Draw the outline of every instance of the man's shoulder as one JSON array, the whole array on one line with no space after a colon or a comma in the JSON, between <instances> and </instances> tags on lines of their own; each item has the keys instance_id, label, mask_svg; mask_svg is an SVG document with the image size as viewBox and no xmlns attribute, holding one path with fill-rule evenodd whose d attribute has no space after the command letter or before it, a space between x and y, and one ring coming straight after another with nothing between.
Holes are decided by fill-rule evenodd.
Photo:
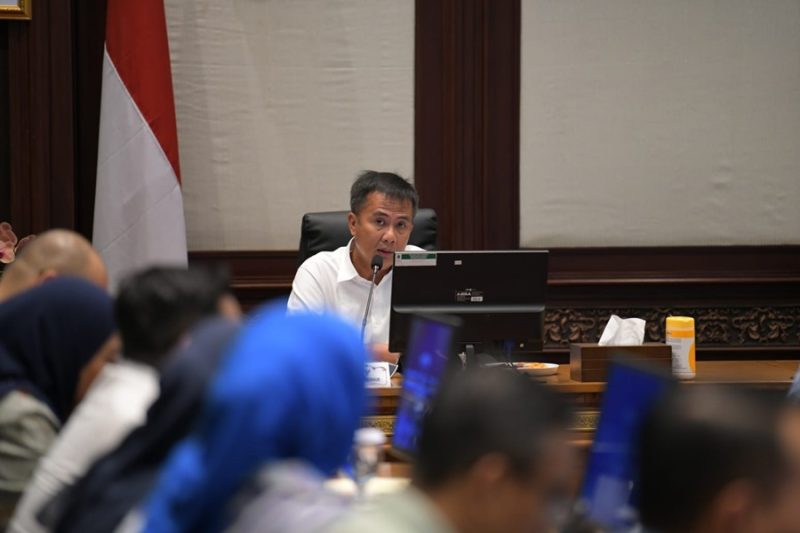
<instances>
[{"instance_id":1,"label":"man's shoulder","mask_svg":"<svg viewBox=\"0 0 800 533\"><path fill-rule=\"evenodd\" d=\"M408 528L408 524L402 520L398 520L390 506L384 504L386 497L374 499L356 506L348 513L336 522L329 533L371 533L377 531L384 533L416 533Z\"/></svg>"},{"instance_id":2,"label":"man's shoulder","mask_svg":"<svg viewBox=\"0 0 800 533\"><path fill-rule=\"evenodd\" d=\"M405 247L404 251L425 251L424 249L418 246L409 244Z\"/></svg>"},{"instance_id":3,"label":"man's shoulder","mask_svg":"<svg viewBox=\"0 0 800 533\"><path fill-rule=\"evenodd\" d=\"M308 258L301 264L300 269L314 272L336 270L341 266L343 262L348 256L347 245L332 251L325 251L319 252Z\"/></svg>"},{"instance_id":4,"label":"man's shoulder","mask_svg":"<svg viewBox=\"0 0 800 533\"><path fill-rule=\"evenodd\" d=\"M379 531L383 533L453 533L452 529L427 498L415 488L408 487L397 492L389 494L376 495L354 509L331 529L333 533L354 533Z\"/></svg>"}]
</instances>

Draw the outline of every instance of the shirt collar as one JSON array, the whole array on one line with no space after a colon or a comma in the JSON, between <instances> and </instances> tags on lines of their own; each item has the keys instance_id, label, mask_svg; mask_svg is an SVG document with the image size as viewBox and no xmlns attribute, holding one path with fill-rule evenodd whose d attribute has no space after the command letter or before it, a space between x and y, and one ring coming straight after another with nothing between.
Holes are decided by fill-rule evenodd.
<instances>
[{"instance_id":1,"label":"shirt collar","mask_svg":"<svg viewBox=\"0 0 800 533\"><path fill-rule=\"evenodd\" d=\"M369 281L361 277L358 273L352 261L350 253L351 247L355 238L351 238L346 247L342 250L343 255L340 259L340 263L337 274L337 283L347 282L356 279L369 283ZM391 275L393 270L389 270L381 281L382 285Z\"/></svg>"},{"instance_id":2,"label":"shirt collar","mask_svg":"<svg viewBox=\"0 0 800 533\"><path fill-rule=\"evenodd\" d=\"M337 283L349 281L355 278L360 278L360 277L352 261L350 252L354 240L352 237L345 248L344 246L343 257L340 258L340 263L337 274Z\"/></svg>"}]
</instances>

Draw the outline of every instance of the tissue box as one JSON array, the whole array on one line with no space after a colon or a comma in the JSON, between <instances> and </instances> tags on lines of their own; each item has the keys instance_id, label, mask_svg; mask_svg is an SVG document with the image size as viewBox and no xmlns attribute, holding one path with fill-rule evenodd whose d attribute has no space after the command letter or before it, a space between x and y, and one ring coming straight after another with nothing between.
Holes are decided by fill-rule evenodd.
<instances>
[{"instance_id":1,"label":"tissue box","mask_svg":"<svg viewBox=\"0 0 800 533\"><path fill-rule=\"evenodd\" d=\"M572 379L576 381L606 381L607 369L612 358L619 358L647 363L662 367L671 371L672 359L672 350L670 345L659 343L645 343L641 345L627 346L600 346L595 343L572 343L570 347L570 374Z\"/></svg>"}]
</instances>

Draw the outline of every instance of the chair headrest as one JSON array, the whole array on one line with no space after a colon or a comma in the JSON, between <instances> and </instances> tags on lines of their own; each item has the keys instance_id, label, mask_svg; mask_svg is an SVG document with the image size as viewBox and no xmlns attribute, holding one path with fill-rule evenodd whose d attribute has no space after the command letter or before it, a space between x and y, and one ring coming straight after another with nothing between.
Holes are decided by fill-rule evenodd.
<instances>
[{"instance_id":1,"label":"chair headrest","mask_svg":"<svg viewBox=\"0 0 800 533\"><path fill-rule=\"evenodd\" d=\"M321 251L332 251L347 244L351 237L348 226L347 219L348 211L330 211L324 212L306 213L302 219L299 259L300 263ZM420 208L414 218L414 227L408 243L428 250L433 250L437 248L437 240L438 222L436 212L429 208Z\"/></svg>"}]
</instances>

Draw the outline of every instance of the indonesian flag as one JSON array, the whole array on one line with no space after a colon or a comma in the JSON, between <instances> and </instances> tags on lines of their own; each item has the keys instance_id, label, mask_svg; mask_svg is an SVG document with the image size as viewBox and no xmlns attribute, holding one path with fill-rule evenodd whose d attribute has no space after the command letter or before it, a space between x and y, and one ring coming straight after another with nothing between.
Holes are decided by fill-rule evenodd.
<instances>
[{"instance_id":1,"label":"indonesian flag","mask_svg":"<svg viewBox=\"0 0 800 533\"><path fill-rule=\"evenodd\" d=\"M164 6L162 0L108 0L99 139L93 242L108 266L110 286L114 291L122 275L154 264L187 265L186 234L180 180L177 134Z\"/></svg>"}]
</instances>

